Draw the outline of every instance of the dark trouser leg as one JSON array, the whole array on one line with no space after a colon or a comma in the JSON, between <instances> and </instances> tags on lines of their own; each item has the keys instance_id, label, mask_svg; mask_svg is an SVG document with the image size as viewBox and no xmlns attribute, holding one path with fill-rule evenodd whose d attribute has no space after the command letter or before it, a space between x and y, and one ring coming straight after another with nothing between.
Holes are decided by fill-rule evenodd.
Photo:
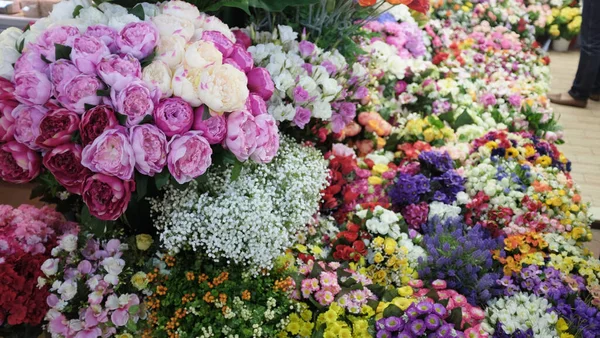
<instances>
[{"instance_id":1,"label":"dark trouser leg","mask_svg":"<svg viewBox=\"0 0 600 338\"><path fill-rule=\"evenodd\" d=\"M577 99L586 100L592 92L596 84L600 85L598 77L600 72L600 0L585 0L583 6L581 32L581 45L580 58L577 73L572 87L568 94Z\"/></svg>"}]
</instances>

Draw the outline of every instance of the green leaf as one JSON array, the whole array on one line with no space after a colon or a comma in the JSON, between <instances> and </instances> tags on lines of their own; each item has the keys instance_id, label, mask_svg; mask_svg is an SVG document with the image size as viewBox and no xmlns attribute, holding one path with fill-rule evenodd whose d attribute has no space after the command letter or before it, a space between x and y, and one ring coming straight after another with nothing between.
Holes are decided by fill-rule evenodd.
<instances>
[{"instance_id":1,"label":"green leaf","mask_svg":"<svg viewBox=\"0 0 600 338\"><path fill-rule=\"evenodd\" d=\"M98 237L102 237L107 231L109 231L112 225L112 222L100 220L91 215L86 204L82 208L80 216L80 222L82 227L88 230L93 234Z\"/></svg>"},{"instance_id":2,"label":"green leaf","mask_svg":"<svg viewBox=\"0 0 600 338\"><path fill-rule=\"evenodd\" d=\"M130 307L128 311L130 315L131 314L133 315L139 312L139 307L140 309L139 305L134 305L130 306Z\"/></svg>"},{"instance_id":3,"label":"green leaf","mask_svg":"<svg viewBox=\"0 0 600 338\"><path fill-rule=\"evenodd\" d=\"M157 54L156 53L156 48L152 51L153 52L139 62L143 68L148 66L149 65L153 62Z\"/></svg>"},{"instance_id":4,"label":"green leaf","mask_svg":"<svg viewBox=\"0 0 600 338\"><path fill-rule=\"evenodd\" d=\"M52 63L51 61L47 59L44 55L40 55L41 58L44 62L48 64Z\"/></svg>"},{"instance_id":5,"label":"green leaf","mask_svg":"<svg viewBox=\"0 0 600 338\"><path fill-rule=\"evenodd\" d=\"M132 14L139 18L142 21L146 20L145 19L145 13L142 6L139 4L137 4L137 5L130 9L128 11L129 14Z\"/></svg>"},{"instance_id":6,"label":"green leaf","mask_svg":"<svg viewBox=\"0 0 600 338\"><path fill-rule=\"evenodd\" d=\"M31 25L32 24L28 23L23 30L23 32L25 32L29 30L30 30L31 26Z\"/></svg>"},{"instance_id":7,"label":"green leaf","mask_svg":"<svg viewBox=\"0 0 600 338\"><path fill-rule=\"evenodd\" d=\"M459 307L457 307L452 310L448 319L447 322L452 323L456 326L454 327L460 327L463 318L462 315L462 309Z\"/></svg>"},{"instance_id":8,"label":"green leaf","mask_svg":"<svg viewBox=\"0 0 600 338\"><path fill-rule=\"evenodd\" d=\"M120 125L125 125L127 120L127 116L126 115L115 112L115 114L118 120Z\"/></svg>"},{"instance_id":9,"label":"green leaf","mask_svg":"<svg viewBox=\"0 0 600 338\"><path fill-rule=\"evenodd\" d=\"M97 96L101 96L108 97L110 96L110 90L97 90L96 93Z\"/></svg>"},{"instance_id":10,"label":"green leaf","mask_svg":"<svg viewBox=\"0 0 600 338\"><path fill-rule=\"evenodd\" d=\"M471 116L468 112L463 112L456 120L454 123L454 128L455 130L462 126L467 125L473 124L474 122L473 118Z\"/></svg>"},{"instance_id":11,"label":"green leaf","mask_svg":"<svg viewBox=\"0 0 600 338\"><path fill-rule=\"evenodd\" d=\"M238 179L240 175L243 168L243 163L236 159L236 161L234 164L231 175L231 181L234 181Z\"/></svg>"},{"instance_id":12,"label":"green leaf","mask_svg":"<svg viewBox=\"0 0 600 338\"><path fill-rule=\"evenodd\" d=\"M80 12L83 8L83 6L81 5L77 5L74 10L72 14L73 18L77 18L79 16Z\"/></svg>"},{"instance_id":13,"label":"green leaf","mask_svg":"<svg viewBox=\"0 0 600 338\"><path fill-rule=\"evenodd\" d=\"M94 108L95 106L96 108L96 105L86 104L88 103L84 104L84 108L86 111Z\"/></svg>"},{"instance_id":14,"label":"green leaf","mask_svg":"<svg viewBox=\"0 0 600 338\"><path fill-rule=\"evenodd\" d=\"M279 12L290 6L304 6L314 4L320 2L320 0L227 0L225 1L219 1L203 9L205 11L216 11L223 7L233 7L242 9L248 14L250 14L249 7L265 9L270 12Z\"/></svg>"},{"instance_id":15,"label":"green leaf","mask_svg":"<svg viewBox=\"0 0 600 338\"><path fill-rule=\"evenodd\" d=\"M162 189L164 186L168 184L170 178L170 174L167 168L165 167L162 171L154 176L155 185L158 190Z\"/></svg>"},{"instance_id":16,"label":"green leaf","mask_svg":"<svg viewBox=\"0 0 600 338\"><path fill-rule=\"evenodd\" d=\"M444 123L439 119L433 116L428 116L427 118L430 124L440 129L444 127Z\"/></svg>"},{"instance_id":17,"label":"green leaf","mask_svg":"<svg viewBox=\"0 0 600 338\"><path fill-rule=\"evenodd\" d=\"M400 308L393 304L391 304L387 306L383 312L384 319L385 318L394 316L395 317L400 317L403 315L403 311Z\"/></svg>"},{"instance_id":18,"label":"green leaf","mask_svg":"<svg viewBox=\"0 0 600 338\"><path fill-rule=\"evenodd\" d=\"M452 111L438 115L438 117L441 121L445 121L449 123L452 123L454 119L454 116Z\"/></svg>"},{"instance_id":19,"label":"green leaf","mask_svg":"<svg viewBox=\"0 0 600 338\"><path fill-rule=\"evenodd\" d=\"M136 188L137 200L139 201L143 199L146 196L147 192L148 180L148 176L141 174L137 171L135 175Z\"/></svg>"},{"instance_id":20,"label":"green leaf","mask_svg":"<svg viewBox=\"0 0 600 338\"><path fill-rule=\"evenodd\" d=\"M70 60L70 56L72 48L71 47L54 43L55 49L55 60L57 61L60 59L65 59Z\"/></svg>"},{"instance_id":21,"label":"green leaf","mask_svg":"<svg viewBox=\"0 0 600 338\"><path fill-rule=\"evenodd\" d=\"M154 120L152 115L146 115L139 124L144 124L153 123Z\"/></svg>"},{"instance_id":22,"label":"green leaf","mask_svg":"<svg viewBox=\"0 0 600 338\"><path fill-rule=\"evenodd\" d=\"M24 48L25 39L22 39L18 44L17 42L16 48L19 53L23 53L22 52Z\"/></svg>"}]
</instances>

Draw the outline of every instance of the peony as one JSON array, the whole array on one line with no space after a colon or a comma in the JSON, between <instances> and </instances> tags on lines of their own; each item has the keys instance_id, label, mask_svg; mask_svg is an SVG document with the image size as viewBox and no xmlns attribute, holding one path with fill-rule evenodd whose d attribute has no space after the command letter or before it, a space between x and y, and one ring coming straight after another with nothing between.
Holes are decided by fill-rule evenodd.
<instances>
[{"instance_id":1,"label":"peony","mask_svg":"<svg viewBox=\"0 0 600 338\"><path fill-rule=\"evenodd\" d=\"M184 184L204 174L211 163L212 150L207 140L201 136L201 132L191 131L181 135L175 135L168 145L168 155L167 162L169 171L179 184Z\"/></svg>"},{"instance_id":2,"label":"peony","mask_svg":"<svg viewBox=\"0 0 600 338\"><path fill-rule=\"evenodd\" d=\"M116 111L126 116L127 117L126 124L129 127L139 124L147 116L151 116L160 97L160 92L157 88L153 86L138 80L127 84L121 91L111 90L111 98Z\"/></svg>"},{"instance_id":3,"label":"peony","mask_svg":"<svg viewBox=\"0 0 600 338\"><path fill-rule=\"evenodd\" d=\"M15 120L12 115L12 111L18 106L18 102L10 100L6 100L0 99L0 142L6 142L14 139L15 124Z\"/></svg>"},{"instance_id":4,"label":"peony","mask_svg":"<svg viewBox=\"0 0 600 338\"><path fill-rule=\"evenodd\" d=\"M254 66L254 62L251 54L243 47L239 45L234 45L229 56L225 61L226 63L230 63L234 64L242 71L246 73L251 70Z\"/></svg>"},{"instance_id":5,"label":"peony","mask_svg":"<svg viewBox=\"0 0 600 338\"><path fill-rule=\"evenodd\" d=\"M46 103L51 96L52 84L48 78L42 73L35 70L16 72L14 79L15 89L14 95L16 99L23 104L34 105L42 105Z\"/></svg>"},{"instance_id":6,"label":"peony","mask_svg":"<svg viewBox=\"0 0 600 338\"><path fill-rule=\"evenodd\" d=\"M130 142L134 152L135 160L135 167L142 175L153 176L157 173L161 172L166 164L167 158L167 139L164 133L155 126L150 124L133 126L130 130Z\"/></svg>"},{"instance_id":7,"label":"peony","mask_svg":"<svg viewBox=\"0 0 600 338\"><path fill-rule=\"evenodd\" d=\"M123 180L127 180L132 179L135 165L135 158L134 153L125 129L121 128L106 130L89 145L84 148L82 154L82 165L95 172L114 176Z\"/></svg>"},{"instance_id":8,"label":"peony","mask_svg":"<svg viewBox=\"0 0 600 338\"><path fill-rule=\"evenodd\" d=\"M82 149L80 145L72 143L65 143L54 148L46 153L43 158L43 164L54 176L59 183L69 192L75 194L81 194L85 179L92 174L91 171L86 168L81 164L82 156Z\"/></svg>"},{"instance_id":9,"label":"peony","mask_svg":"<svg viewBox=\"0 0 600 338\"><path fill-rule=\"evenodd\" d=\"M229 114L227 121L227 132L225 140L225 143L227 147L236 157L239 161L246 161L256 149L257 145L258 127L254 116L245 111L240 111Z\"/></svg>"},{"instance_id":10,"label":"peony","mask_svg":"<svg viewBox=\"0 0 600 338\"><path fill-rule=\"evenodd\" d=\"M34 142L39 135L39 126L42 119L48 110L42 106L30 106L22 104L13 109L12 116L15 122L14 138L18 142L28 146L30 148L36 150L40 147Z\"/></svg>"},{"instance_id":11,"label":"peony","mask_svg":"<svg viewBox=\"0 0 600 338\"><path fill-rule=\"evenodd\" d=\"M158 45L156 49L156 54L157 54L155 59L165 62L173 71L179 66L183 63L184 55L186 47L186 41L180 36L174 35L176 36L163 36L159 41Z\"/></svg>"},{"instance_id":12,"label":"peony","mask_svg":"<svg viewBox=\"0 0 600 338\"><path fill-rule=\"evenodd\" d=\"M147 234L138 234L140 235L136 235L136 246L139 250L144 251L148 250L154 241L153 240L152 236L151 236Z\"/></svg>"},{"instance_id":13,"label":"peony","mask_svg":"<svg viewBox=\"0 0 600 338\"><path fill-rule=\"evenodd\" d=\"M141 66L139 60L129 54L121 55L116 55L112 54L102 59L97 66L97 72L100 78L109 86L116 91L120 91L128 84L141 78L142 72Z\"/></svg>"},{"instance_id":14,"label":"peony","mask_svg":"<svg viewBox=\"0 0 600 338\"><path fill-rule=\"evenodd\" d=\"M267 102L271 97L274 91L274 84L268 71L264 68L254 68L248 72L248 87L252 93L255 93L262 97Z\"/></svg>"},{"instance_id":15,"label":"peony","mask_svg":"<svg viewBox=\"0 0 600 338\"><path fill-rule=\"evenodd\" d=\"M252 42L250 37L240 29L236 29L232 31L232 32L235 38L235 42L239 45L246 49L252 45Z\"/></svg>"},{"instance_id":16,"label":"peony","mask_svg":"<svg viewBox=\"0 0 600 338\"><path fill-rule=\"evenodd\" d=\"M273 117L268 114L263 114L255 117L255 121L257 126L257 134L256 149L251 156L252 160L259 163L268 163L276 156L279 145L279 135L276 123Z\"/></svg>"},{"instance_id":17,"label":"peony","mask_svg":"<svg viewBox=\"0 0 600 338\"><path fill-rule=\"evenodd\" d=\"M52 93L54 96L58 96L58 93L65 90L65 85L75 77L81 73L77 67L70 61L65 59L61 59L49 65L49 74L50 80L54 87Z\"/></svg>"},{"instance_id":18,"label":"peony","mask_svg":"<svg viewBox=\"0 0 600 338\"><path fill-rule=\"evenodd\" d=\"M134 181L123 181L115 177L109 176L102 174L96 174L87 178L84 183L82 197L89 210L90 214L102 220L115 220L121 216L125 211L130 200L131 196L131 192L135 186Z\"/></svg>"},{"instance_id":19,"label":"peony","mask_svg":"<svg viewBox=\"0 0 600 338\"><path fill-rule=\"evenodd\" d=\"M119 124L113 110L109 106L103 105L99 105L89 110L83 114L79 127L81 139L84 146L92 142L101 134L106 130L115 128Z\"/></svg>"},{"instance_id":20,"label":"peony","mask_svg":"<svg viewBox=\"0 0 600 338\"><path fill-rule=\"evenodd\" d=\"M196 88L198 87L193 84L198 84L201 70L199 69L192 69L188 70L181 66L175 70L173 77L172 86L174 96L180 97L194 107L200 106L202 103L198 97Z\"/></svg>"},{"instance_id":21,"label":"peony","mask_svg":"<svg viewBox=\"0 0 600 338\"><path fill-rule=\"evenodd\" d=\"M212 42L208 41L204 41L200 40L192 43L187 46L185 51L184 58L185 63L187 67L192 68L197 68L201 69L213 65L221 65L223 61L223 55Z\"/></svg>"},{"instance_id":22,"label":"peony","mask_svg":"<svg viewBox=\"0 0 600 338\"><path fill-rule=\"evenodd\" d=\"M172 95L173 91L171 87L172 83L172 73L168 65L164 61L156 60L149 65L145 67L143 71L142 78L146 83L151 85L159 89L161 93L161 97L164 98L170 97Z\"/></svg>"},{"instance_id":23,"label":"peony","mask_svg":"<svg viewBox=\"0 0 600 338\"><path fill-rule=\"evenodd\" d=\"M263 98L257 95L258 94L251 93L250 94L247 101L246 102L246 110L247 110L252 113L253 116L257 116L262 114L266 114L268 112L266 103Z\"/></svg>"},{"instance_id":24,"label":"peony","mask_svg":"<svg viewBox=\"0 0 600 338\"><path fill-rule=\"evenodd\" d=\"M96 65L101 61L103 57L110 55L110 50L101 39L90 36L81 36L75 38L73 44L70 56L74 63L81 72L87 74L96 74Z\"/></svg>"},{"instance_id":25,"label":"peony","mask_svg":"<svg viewBox=\"0 0 600 338\"><path fill-rule=\"evenodd\" d=\"M156 46L158 41L159 35L158 31L155 25L151 22L143 21L145 22L135 22L127 24L120 32L117 38L117 44L121 53L128 53L139 59L142 59L150 55Z\"/></svg>"},{"instance_id":26,"label":"peony","mask_svg":"<svg viewBox=\"0 0 600 338\"><path fill-rule=\"evenodd\" d=\"M118 53L118 47L116 43L118 33L116 30L105 25L93 25L88 27L84 35L85 36L95 37L101 40L109 49L110 53Z\"/></svg>"},{"instance_id":27,"label":"peony","mask_svg":"<svg viewBox=\"0 0 600 338\"><path fill-rule=\"evenodd\" d=\"M80 121L79 116L75 113L63 108L61 108L49 112L45 115L43 117L39 125L39 134L35 140L36 144L44 148L52 148L65 143L69 142L72 136L78 129Z\"/></svg>"},{"instance_id":28,"label":"peony","mask_svg":"<svg viewBox=\"0 0 600 338\"><path fill-rule=\"evenodd\" d=\"M161 6L162 13L176 17L192 21L196 20L201 15L200 12L196 6L191 4L184 1L168 1L164 2Z\"/></svg>"},{"instance_id":29,"label":"peony","mask_svg":"<svg viewBox=\"0 0 600 338\"><path fill-rule=\"evenodd\" d=\"M190 130L194 120L194 113L192 107L187 102L180 98L176 97L161 100L154 113L154 117L156 126L165 133L166 136L170 137L178 134L180 135Z\"/></svg>"},{"instance_id":30,"label":"peony","mask_svg":"<svg viewBox=\"0 0 600 338\"><path fill-rule=\"evenodd\" d=\"M24 183L29 182L39 175L41 168L41 162L40 155L36 152L30 149L24 145L15 141L10 141L0 146L0 178L6 182L17 183Z\"/></svg>"},{"instance_id":31,"label":"peony","mask_svg":"<svg viewBox=\"0 0 600 338\"><path fill-rule=\"evenodd\" d=\"M219 113L237 111L243 109L249 94L249 91L247 87L248 81L245 74L231 65L226 64L214 65L206 67L199 75L199 85L195 88L197 96L201 102L205 104L212 110Z\"/></svg>"},{"instance_id":32,"label":"peony","mask_svg":"<svg viewBox=\"0 0 600 338\"><path fill-rule=\"evenodd\" d=\"M14 65L17 61L21 55L15 48L16 44L8 45L0 43L0 78L11 79L14 74Z\"/></svg>"},{"instance_id":33,"label":"peony","mask_svg":"<svg viewBox=\"0 0 600 338\"><path fill-rule=\"evenodd\" d=\"M204 105L200 107L195 110L195 117L193 127L194 130L202 131L202 136L205 137L210 144L220 144L224 139L227 131L226 124L226 118L222 115L209 116L206 120L203 119L205 110Z\"/></svg>"},{"instance_id":34,"label":"peony","mask_svg":"<svg viewBox=\"0 0 600 338\"><path fill-rule=\"evenodd\" d=\"M48 69L48 64L42 58L41 49L36 45L29 45L27 50L23 52L14 65L14 71L17 72L36 70L45 74Z\"/></svg>"},{"instance_id":35,"label":"peony","mask_svg":"<svg viewBox=\"0 0 600 338\"><path fill-rule=\"evenodd\" d=\"M44 30L42 34L38 37L37 42L41 50L41 54L45 56L48 60L52 61L56 61L55 54L55 45L57 44L69 46L73 46L74 38L80 36L79 28L68 26L54 26Z\"/></svg>"},{"instance_id":36,"label":"peony","mask_svg":"<svg viewBox=\"0 0 600 338\"><path fill-rule=\"evenodd\" d=\"M213 43L216 48L222 53L223 57L229 57L232 51L234 43L223 34L217 31L204 31L202 34L201 40Z\"/></svg>"},{"instance_id":37,"label":"peony","mask_svg":"<svg viewBox=\"0 0 600 338\"><path fill-rule=\"evenodd\" d=\"M235 36L226 24L222 22L219 18L202 13L201 13L194 22L196 29L194 36L195 40L200 40L202 36L205 31L217 31L221 33L227 37L231 42L236 42Z\"/></svg>"},{"instance_id":38,"label":"peony","mask_svg":"<svg viewBox=\"0 0 600 338\"><path fill-rule=\"evenodd\" d=\"M108 19L104 13L95 7L87 7L89 8L84 8L79 11L78 21L83 22L77 26L86 28L93 25L101 25L99 24L105 25L108 23Z\"/></svg>"},{"instance_id":39,"label":"peony","mask_svg":"<svg viewBox=\"0 0 600 338\"><path fill-rule=\"evenodd\" d=\"M152 18L152 22L156 27L159 33L159 36L171 36L178 35L184 38L185 41L190 41L194 34L195 28L193 22L189 20L182 18L166 14L161 14Z\"/></svg>"},{"instance_id":40,"label":"peony","mask_svg":"<svg viewBox=\"0 0 600 338\"><path fill-rule=\"evenodd\" d=\"M60 103L66 108L77 113L82 114L86 109L86 105L90 105L94 106L100 104L103 99L97 95L97 91L105 88L103 83L96 77L91 75L82 74L75 77L65 84L64 89L59 94L57 98Z\"/></svg>"}]
</instances>

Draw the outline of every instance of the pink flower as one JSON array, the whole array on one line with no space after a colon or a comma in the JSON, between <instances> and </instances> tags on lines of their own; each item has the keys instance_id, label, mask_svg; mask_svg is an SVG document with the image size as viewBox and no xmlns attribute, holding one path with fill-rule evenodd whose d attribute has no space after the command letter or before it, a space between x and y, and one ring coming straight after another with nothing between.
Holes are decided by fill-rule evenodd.
<instances>
[{"instance_id":1,"label":"pink flower","mask_svg":"<svg viewBox=\"0 0 600 338\"><path fill-rule=\"evenodd\" d=\"M193 126L193 130L197 130L202 132L202 136L206 138L209 144L220 144L224 140L227 130L225 117L222 115L209 116L207 120L203 120L204 110L205 110L204 106L201 106L196 109L195 114L195 118Z\"/></svg>"},{"instance_id":2,"label":"pink flower","mask_svg":"<svg viewBox=\"0 0 600 338\"><path fill-rule=\"evenodd\" d=\"M256 149L251 156L252 160L259 163L268 163L276 156L279 146L279 132L274 118L269 114L262 114L254 118L257 126L257 144Z\"/></svg>"},{"instance_id":3,"label":"pink flower","mask_svg":"<svg viewBox=\"0 0 600 338\"><path fill-rule=\"evenodd\" d=\"M168 144L168 155L167 162L169 171L179 184L184 184L204 174L212 162L211 158L212 150L207 140L201 136L201 132L191 131L181 135L175 135Z\"/></svg>"},{"instance_id":4,"label":"pink flower","mask_svg":"<svg viewBox=\"0 0 600 338\"><path fill-rule=\"evenodd\" d=\"M135 167L142 175L153 176L157 173L161 172L166 164L167 158L167 139L164 133L155 126L150 124L133 126L130 130L130 141L134 152L135 160Z\"/></svg>"},{"instance_id":5,"label":"pink flower","mask_svg":"<svg viewBox=\"0 0 600 338\"><path fill-rule=\"evenodd\" d=\"M418 204L411 204L403 208L401 212L402 215L405 219L408 225L412 228L418 230L427 220L429 209L427 202L423 202Z\"/></svg>"},{"instance_id":6,"label":"pink flower","mask_svg":"<svg viewBox=\"0 0 600 338\"><path fill-rule=\"evenodd\" d=\"M14 139L19 142L26 145L30 148L36 150L40 147L34 142L39 135L39 126L42 119L48 110L41 106L30 106L21 104L12 110L12 116L15 122Z\"/></svg>"},{"instance_id":7,"label":"pink flower","mask_svg":"<svg viewBox=\"0 0 600 338\"><path fill-rule=\"evenodd\" d=\"M267 107L265 102L263 98L256 94L252 93L251 94L250 93L246 102L246 110L247 110L252 113L252 115L256 117L256 116L267 113Z\"/></svg>"},{"instance_id":8,"label":"pink flower","mask_svg":"<svg viewBox=\"0 0 600 338\"><path fill-rule=\"evenodd\" d=\"M268 71L264 68L254 68L247 73L248 81L248 89L253 93L255 93L262 97L267 102L271 97L274 91L274 84Z\"/></svg>"},{"instance_id":9,"label":"pink flower","mask_svg":"<svg viewBox=\"0 0 600 338\"><path fill-rule=\"evenodd\" d=\"M443 280L434 280L432 283L432 287L436 290L441 290L446 289L447 285L447 283Z\"/></svg>"},{"instance_id":10,"label":"pink flower","mask_svg":"<svg viewBox=\"0 0 600 338\"><path fill-rule=\"evenodd\" d=\"M178 97L172 97L174 98L161 99L154 112L154 120L157 127L164 132L166 136L170 137L176 135L180 135L190 130L194 121L194 112L190 104Z\"/></svg>"},{"instance_id":11,"label":"pink flower","mask_svg":"<svg viewBox=\"0 0 600 338\"><path fill-rule=\"evenodd\" d=\"M84 183L82 196L84 202L88 207L90 214L102 220L115 220L121 216L125 211L130 200L131 196L131 192L135 186L135 181L123 181L115 177L109 176L102 174L96 174L87 178Z\"/></svg>"},{"instance_id":12,"label":"pink flower","mask_svg":"<svg viewBox=\"0 0 600 338\"><path fill-rule=\"evenodd\" d=\"M18 101L0 99L0 142L6 142L14 139L15 125L15 120L12 115L12 111L18 106Z\"/></svg>"},{"instance_id":13,"label":"pink flower","mask_svg":"<svg viewBox=\"0 0 600 338\"><path fill-rule=\"evenodd\" d=\"M124 180L132 179L135 165L135 156L126 131L122 126L118 128L106 130L89 145L84 148L82 154L82 165L94 172L114 176Z\"/></svg>"},{"instance_id":14,"label":"pink flower","mask_svg":"<svg viewBox=\"0 0 600 338\"><path fill-rule=\"evenodd\" d=\"M123 55L116 55L112 54L102 59L98 64L96 69L101 79L109 86L116 91L120 91L128 84L137 80L141 79L142 71L139 60L129 54Z\"/></svg>"},{"instance_id":15,"label":"pink flower","mask_svg":"<svg viewBox=\"0 0 600 338\"><path fill-rule=\"evenodd\" d=\"M111 315L111 320L114 325L118 327L126 325L129 320L129 309L133 306L139 305L140 303L138 296L135 294L130 294L128 295L122 295L118 298L114 295L109 296L106 302L106 307L110 310L114 310ZM136 315L138 313L133 313Z\"/></svg>"},{"instance_id":16,"label":"pink flower","mask_svg":"<svg viewBox=\"0 0 600 338\"><path fill-rule=\"evenodd\" d=\"M356 157L354 150L345 145L340 143L337 143L332 145L332 154L333 152L334 156L347 157L347 156Z\"/></svg>"},{"instance_id":17,"label":"pink flower","mask_svg":"<svg viewBox=\"0 0 600 338\"><path fill-rule=\"evenodd\" d=\"M74 37L73 45L70 56L71 59L80 71L86 74L96 74L96 65L101 61L103 57L110 55L110 51L109 49L100 38L89 36L80 36L75 38Z\"/></svg>"},{"instance_id":18,"label":"pink flower","mask_svg":"<svg viewBox=\"0 0 600 338\"><path fill-rule=\"evenodd\" d=\"M313 43L306 40L304 40L300 42L298 46L302 57L306 58L313 55L314 52L316 47Z\"/></svg>"},{"instance_id":19,"label":"pink flower","mask_svg":"<svg viewBox=\"0 0 600 338\"><path fill-rule=\"evenodd\" d=\"M310 120L311 116L311 112L309 109L299 106L297 107L296 108L296 113L292 122L302 130L305 126Z\"/></svg>"},{"instance_id":20,"label":"pink flower","mask_svg":"<svg viewBox=\"0 0 600 338\"><path fill-rule=\"evenodd\" d=\"M17 183L24 183L32 180L39 175L41 168L41 159L39 154L22 144L15 141L10 141L0 146L0 178L6 182Z\"/></svg>"},{"instance_id":21,"label":"pink flower","mask_svg":"<svg viewBox=\"0 0 600 338\"><path fill-rule=\"evenodd\" d=\"M35 70L30 70L28 71L17 72L14 77L15 89L14 95L19 102L30 105L42 105L46 103L51 96L52 84L44 74Z\"/></svg>"},{"instance_id":22,"label":"pink flower","mask_svg":"<svg viewBox=\"0 0 600 338\"><path fill-rule=\"evenodd\" d=\"M80 114L84 113L86 104L94 106L99 104L102 102L102 98L97 95L97 91L105 88L103 83L96 77L91 75L82 74L75 77L65 84L64 89L60 91L57 100L66 108Z\"/></svg>"},{"instance_id":23,"label":"pink flower","mask_svg":"<svg viewBox=\"0 0 600 338\"><path fill-rule=\"evenodd\" d=\"M159 34L155 25L149 21L143 21L141 22L133 22L128 24L122 29L117 38L117 45L119 48L121 53L128 53L139 59L142 59L150 55L156 46L159 38Z\"/></svg>"},{"instance_id":24,"label":"pink flower","mask_svg":"<svg viewBox=\"0 0 600 338\"><path fill-rule=\"evenodd\" d=\"M116 43L118 32L114 29L104 25L97 25L89 26L84 34L84 36L96 37L103 41L105 45L110 49L110 53L117 53L118 47Z\"/></svg>"},{"instance_id":25,"label":"pink flower","mask_svg":"<svg viewBox=\"0 0 600 338\"><path fill-rule=\"evenodd\" d=\"M45 30L42 35L38 37L37 44L41 47L41 52L48 60L52 61L56 61L55 56L55 44L57 44L69 46L73 46L73 41L75 37L80 36L80 32L76 27L66 26L55 26Z\"/></svg>"},{"instance_id":26,"label":"pink flower","mask_svg":"<svg viewBox=\"0 0 600 338\"><path fill-rule=\"evenodd\" d=\"M227 121L227 134L225 139L225 143L227 147L236 157L240 161L246 161L256 149L257 143L258 127L255 120L255 117L245 111L239 111L229 114Z\"/></svg>"},{"instance_id":27,"label":"pink flower","mask_svg":"<svg viewBox=\"0 0 600 338\"><path fill-rule=\"evenodd\" d=\"M46 113L40 122L39 127L39 134L35 141L37 145L46 148L51 148L69 142L72 136L78 129L80 121L79 116L75 113L63 108Z\"/></svg>"},{"instance_id":28,"label":"pink flower","mask_svg":"<svg viewBox=\"0 0 600 338\"><path fill-rule=\"evenodd\" d=\"M29 44L27 50L23 52L17 61L14 66L15 73L26 71L35 70L44 73L48 70L48 64L42 58L42 51L38 45Z\"/></svg>"},{"instance_id":29,"label":"pink flower","mask_svg":"<svg viewBox=\"0 0 600 338\"><path fill-rule=\"evenodd\" d=\"M140 80L138 80L127 84L122 90L117 92L114 88L111 91L111 98L117 112L127 116L126 126L130 127L139 124L145 117L149 115L151 116L160 97L160 91L155 87Z\"/></svg>"},{"instance_id":30,"label":"pink flower","mask_svg":"<svg viewBox=\"0 0 600 338\"><path fill-rule=\"evenodd\" d=\"M246 49L252 45L252 42L250 37L242 31L238 29L232 31L236 39L236 44L240 45Z\"/></svg>"},{"instance_id":31,"label":"pink flower","mask_svg":"<svg viewBox=\"0 0 600 338\"><path fill-rule=\"evenodd\" d=\"M201 40L205 41L209 41L213 43L216 48L223 54L223 58L229 57L233 49L233 42L227 38L224 34L218 31L212 30L207 30L202 33Z\"/></svg>"},{"instance_id":32,"label":"pink flower","mask_svg":"<svg viewBox=\"0 0 600 338\"><path fill-rule=\"evenodd\" d=\"M59 183L66 188L67 191L74 194L81 194L83 185L86 178L92 174L91 171L86 168L81 164L82 156L82 149L80 145L72 143L67 143L58 146L46 153L43 158L43 164L54 176Z\"/></svg>"},{"instance_id":33,"label":"pink flower","mask_svg":"<svg viewBox=\"0 0 600 338\"><path fill-rule=\"evenodd\" d=\"M247 49L240 45L234 45L231 50L230 54L228 58L225 62L229 60L239 67L239 69L246 73L251 70L254 66L254 62L251 54L245 50Z\"/></svg>"},{"instance_id":34,"label":"pink flower","mask_svg":"<svg viewBox=\"0 0 600 338\"><path fill-rule=\"evenodd\" d=\"M54 86L52 95L58 96L58 93L65 90L65 84L72 80L76 76L81 74L80 70L70 61L65 59L61 59L49 65L49 75L51 82Z\"/></svg>"},{"instance_id":35,"label":"pink flower","mask_svg":"<svg viewBox=\"0 0 600 338\"><path fill-rule=\"evenodd\" d=\"M81 121L79 127L81 139L84 146L92 142L107 129L115 128L119 124L113 110L109 106L103 105L99 105L89 110L82 115Z\"/></svg>"}]
</instances>

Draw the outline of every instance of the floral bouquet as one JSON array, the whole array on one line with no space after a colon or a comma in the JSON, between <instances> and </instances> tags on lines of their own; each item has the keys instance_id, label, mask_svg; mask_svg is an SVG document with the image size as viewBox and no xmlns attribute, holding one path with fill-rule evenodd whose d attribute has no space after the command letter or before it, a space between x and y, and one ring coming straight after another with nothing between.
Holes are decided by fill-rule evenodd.
<instances>
[{"instance_id":1,"label":"floral bouquet","mask_svg":"<svg viewBox=\"0 0 600 338\"><path fill-rule=\"evenodd\" d=\"M562 38L567 40L571 40L579 34L581 27L582 19L581 12L582 8L578 6L576 7L566 6L561 8L552 8L552 12L548 19L548 32L551 38L554 39Z\"/></svg>"},{"instance_id":2,"label":"floral bouquet","mask_svg":"<svg viewBox=\"0 0 600 338\"><path fill-rule=\"evenodd\" d=\"M529 232L522 235L518 234L508 235L504 240L504 250L493 250L494 259L499 261L503 266L504 275L509 276L514 273L519 273L525 264L530 264L543 265L547 254L548 243L540 233L536 232Z\"/></svg>"},{"instance_id":3,"label":"floral bouquet","mask_svg":"<svg viewBox=\"0 0 600 338\"><path fill-rule=\"evenodd\" d=\"M529 337L533 336L554 337L558 337L556 325L558 320L558 316L556 312L551 310L552 304L546 299L535 295L520 292L511 296L507 296L491 300L488 304L485 321L481 326L486 332L494 337Z\"/></svg>"}]
</instances>

